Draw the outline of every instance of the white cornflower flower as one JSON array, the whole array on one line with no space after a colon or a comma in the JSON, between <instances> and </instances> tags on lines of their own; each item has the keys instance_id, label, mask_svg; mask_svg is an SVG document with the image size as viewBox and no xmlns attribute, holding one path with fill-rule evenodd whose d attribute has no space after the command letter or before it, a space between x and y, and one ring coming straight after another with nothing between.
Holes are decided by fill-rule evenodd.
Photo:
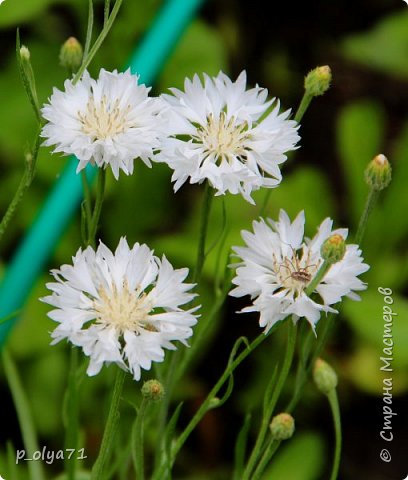
<instances>
[{"instance_id":1,"label":"white cornflower flower","mask_svg":"<svg viewBox=\"0 0 408 480\"><path fill-rule=\"evenodd\" d=\"M131 74L130 69L123 73L105 71L101 69L98 80L92 79L87 71L74 86L71 80L65 80L65 92L54 89L48 104L42 108L42 115L48 122L42 129L41 136L46 138L44 145L56 145L54 152L62 152L67 155L72 154L79 158L77 173L89 163L102 167L110 166L117 180L120 169L127 175L133 172L135 158L140 157L148 166L164 130L165 122L163 115L163 102L158 98L148 98L149 89L144 85L138 85L138 76Z\"/></svg>"},{"instance_id":2,"label":"white cornflower flower","mask_svg":"<svg viewBox=\"0 0 408 480\"><path fill-rule=\"evenodd\" d=\"M357 277L369 269L368 265L364 263L358 245L347 245L343 259L333 264L315 289L322 302L307 295L305 291L323 262L320 250L324 241L333 234L341 235L346 240L348 229L339 229L332 231L332 221L329 217L323 221L313 239L304 238L304 212L300 213L292 223L285 211L281 210L278 223L268 219L269 225L263 219L253 222L254 233L243 230L242 235L247 247L234 247L234 251L243 261L239 263L233 283L237 286L229 293L238 298L249 294L254 301L252 305L243 309L242 312L260 312L260 325L267 332L274 324L290 315L296 320L300 317L305 317L314 329L321 312L338 312L329 306L335 304L346 296L358 301L359 297L355 292L366 288L365 284Z\"/></svg>"},{"instance_id":3,"label":"white cornflower flower","mask_svg":"<svg viewBox=\"0 0 408 480\"><path fill-rule=\"evenodd\" d=\"M46 285L53 293L42 300L56 308L47 315L59 324L51 334L54 344L66 338L73 344L82 348L85 354L91 358L87 372L90 376L95 375L100 371L104 363L116 363L122 368L131 372L135 380L140 380L141 369L149 370L152 362L161 362L164 358L164 348L176 349L171 342L178 340L185 344L187 339L192 335L192 326L196 324L195 308L185 311L179 307L189 302L197 295L189 292L194 284L183 283L188 273L188 268L175 270L164 256L160 259L145 245L136 244L130 249L125 238L122 237L114 254L101 242L96 251L90 247L78 251L74 257L72 265L64 265L59 269L51 272L56 281Z\"/></svg>"},{"instance_id":4,"label":"white cornflower flower","mask_svg":"<svg viewBox=\"0 0 408 480\"><path fill-rule=\"evenodd\" d=\"M205 74L203 85L196 74L192 80L185 79L184 92L177 89L171 89L172 95L161 95L171 108L174 117L171 123L172 137L164 139L157 160L167 163L174 171L172 178L175 183L175 192L189 179L190 183L200 183L207 179L218 195L228 192L234 194L241 193L247 201L254 203L250 194L261 187L276 187L282 179L279 165L287 159L285 152L294 149L299 139L297 122L288 119L290 111L279 113L279 101L276 101L274 108L267 116L262 117L276 99L267 101L267 90L259 87L246 90L246 74L244 70L234 83L221 71L217 77L211 78Z\"/></svg>"}]
</instances>

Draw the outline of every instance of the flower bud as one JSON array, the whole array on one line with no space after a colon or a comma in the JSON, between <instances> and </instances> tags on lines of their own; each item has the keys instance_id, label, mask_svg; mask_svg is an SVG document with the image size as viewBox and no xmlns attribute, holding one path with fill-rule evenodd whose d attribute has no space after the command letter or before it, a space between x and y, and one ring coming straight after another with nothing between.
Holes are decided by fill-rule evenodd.
<instances>
[{"instance_id":1,"label":"flower bud","mask_svg":"<svg viewBox=\"0 0 408 480\"><path fill-rule=\"evenodd\" d=\"M23 45L20 49L20 56L21 60L26 62L30 61L30 52L28 48L27 47Z\"/></svg>"},{"instance_id":2,"label":"flower bud","mask_svg":"<svg viewBox=\"0 0 408 480\"><path fill-rule=\"evenodd\" d=\"M77 71L81 64L83 56L83 50L81 45L75 37L69 37L61 47L59 59L62 66L73 72Z\"/></svg>"},{"instance_id":3,"label":"flower bud","mask_svg":"<svg viewBox=\"0 0 408 480\"><path fill-rule=\"evenodd\" d=\"M338 382L338 378L336 373L332 367L326 362L322 359L318 358L315 363L313 370L313 378L316 385L319 390L326 395L336 388Z\"/></svg>"},{"instance_id":4,"label":"flower bud","mask_svg":"<svg viewBox=\"0 0 408 480\"><path fill-rule=\"evenodd\" d=\"M144 383L141 389L141 394L142 392L143 397L151 401L157 401L161 400L164 396L165 395L165 391L163 385L157 380L152 379L145 382Z\"/></svg>"},{"instance_id":5,"label":"flower bud","mask_svg":"<svg viewBox=\"0 0 408 480\"><path fill-rule=\"evenodd\" d=\"M273 439L278 441L285 440L291 438L294 432L295 428L295 423L294 419L290 414L286 413L282 413L273 417L270 427L271 432Z\"/></svg>"},{"instance_id":6,"label":"flower bud","mask_svg":"<svg viewBox=\"0 0 408 480\"><path fill-rule=\"evenodd\" d=\"M331 264L338 262L343 259L346 249L346 244L344 239L340 234L335 234L328 237L322 245L321 250L321 255L324 261L326 261Z\"/></svg>"},{"instance_id":7,"label":"flower bud","mask_svg":"<svg viewBox=\"0 0 408 480\"><path fill-rule=\"evenodd\" d=\"M374 190L380 191L387 187L391 181L392 174L392 170L389 162L386 156L382 154L379 154L369 163L365 171L365 179L367 184Z\"/></svg>"},{"instance_id":8,"label":"flower bud","mask_svg":"<svg viewBox=\"0 0 408 480\"><path fill-rule=\"evenodd\" d=\"M317 67L313 70L309 72L305 78L304 87L307 93L312 96L318 96L322 95L329 89L332 78L331 70L329 66L323 66Z\"/></svg>"}]
</instances>

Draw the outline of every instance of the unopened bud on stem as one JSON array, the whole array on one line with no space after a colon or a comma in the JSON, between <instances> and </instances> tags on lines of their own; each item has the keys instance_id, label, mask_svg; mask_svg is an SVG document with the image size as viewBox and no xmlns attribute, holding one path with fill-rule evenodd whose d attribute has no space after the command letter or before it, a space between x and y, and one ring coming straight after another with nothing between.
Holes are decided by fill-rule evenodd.
<instances>
[{"instance_id":1,"label":"unopened bud on stem","mask_svg":"<svg viewBox=\"0 0 408 480\"><path fill-rule=\"evenodd\" d=\"M324 260L329 263L332 264L336 263L343 259L346 249L346 244L344 238L339 234L334 234L329 237L322 245L321 250L321 255Z\"/></svg>"},{"instance_id":2,"label":"unopened bud on stem","mask_svg":"<svg viewBox=\"0 0 408 480\"><path fill-rule=\"evenodd\" d=\"M60 52L60 57L59 55L61 65L66 68L71 72L76 72L79 68L81 64L83 56L83 50L81 45L75 37L69 37L62 46Z\"/></svg>"},{"instance_id":3,"label":"unopened bud on stem","mask_svg":"<svg viewBox=\"0 0 408 480\"><path fill-rule=\"evenodd\" d=\"M143 396L144 397L148 400L153 401L157 401L161 400L164 396L165 395L165 391L163 385L157 380L152 379L145 382L142 387L141 392Z\"/></svg>"},{"instance_id":4,"label":"unopened bud on stem","mask_svg":"<svg viewBox=\"0 0 408 480\"><path fill-rule=\"evenodd\" d=\"M390 184L392 175L392 170L389 162L386 156L382 154L379 154L369 163L365 171L365 179L367 184L374 190L379 191L384 189Z\"/></svg>"},{"instance_id":5,"label":"unopened bud on stem","mask_svg":"<svg viewBox=\"0 0 408 480\"><path fill-rule=\"evenodd\" d=\"M29 49L25 46L23 44L20 49L20 57L22 61L24 61L28 62L30 59L30 53Z\"/></svg>"},{"instance_id":6,"label":"unopened bud on stem","mask_svg":"<svg viewBox=\"0 0 408 480\"><path fill-rule=\"evenodd\" d=\"M329 89L332 78L331 70L329 66L323 66L317 67L313 70L309 72L305 78L304 87L307 93L312 96L318 96L322 95Z\"/></svg>"},{"instance_id":7,"label":"unopened bud on stem","mask_svg":"<svg viewBox=\"0 0 408 480\"><path fill-rule=\"evenodd\" d=\"M313 378L316 385L319 390L327 396L332 390L336 388L338 382L338 378L336 373L332 367L326 362L320 358L318 358L315 363L313 370Z\"/></svg>"},{"instance_id":8,"label":"unopened bud on stem","mask_svg":"<svg viewBox=\"0 0 408 480\"><path fill-rule=\"evenodd\" d=\"M286 413L282 413L274 416L270 425L270 429L273 439L277 441L286 440L292 437L295 429L295 422L293 418L290 414Z\"/></svg>"}]
</instances>

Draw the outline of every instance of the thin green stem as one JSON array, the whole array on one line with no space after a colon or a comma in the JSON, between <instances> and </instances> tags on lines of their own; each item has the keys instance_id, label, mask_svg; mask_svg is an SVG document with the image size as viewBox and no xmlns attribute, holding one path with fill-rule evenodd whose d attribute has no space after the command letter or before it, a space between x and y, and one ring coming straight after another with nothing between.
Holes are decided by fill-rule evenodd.
<instances>
[{"instance_id":1,"label":"thin green stem","mask_svg":"<svg viewBox=\"0 0 408 480\"><path fill-rule=\"evenodd\" d=\"M342 442L341 421L339 404L336 389L332 389L327 396L330 404L334 424L335 436L335 450L334 454L332 470L330 480L337 480L340 463Z\"/></svg>"},{"instance_id":2,"label":"thin green stem","mask_svg":"<svg viewBox=\"0 0 408 480\"><path fill-rule=\"evenodd\" d=\"M332 263L325 260L310 283L305 290L305 295L309 296L313 293L315 289L319 284L326 274L330 268L332 264Z\"/></svg>"},{"instance_id":3,"label":"thin green stem","mask_svg":"<svg viewBox=\"0 0 408 480\"><path fill-rule=\"evenodd\" d=\"M100 449L99 454L91 472L91 480L101 480L103 477L103 470L112 448L116 428L119 417L119 408L124 381L126 373L122 369L118 368L112 396L111 403Z\"/></svg>"},{"instance_id":4,"label":"thin green stem","mask_svg":"<svg viewBox=\"0 0 408 480\"><path fill-rule=\"evenodd\" d=\"M8 473L7 480L18 480L19 477L16 462L16 454L15 450L11 441L7 441L6 446Z\"/></svg>"},{"instance_id":5,"label":"thin green stem","mask_svg":"<svg viewBox=\"0 0 408 480\"><path fill-rule=\"evenodd\" d=\"M256 480L260 479L265 469L269 463L272 457L278 449L281 442L270 439L268 444L260 461L251 479L252 480Z\"/></svg>"},{"instance_id":6,"label":"thin green stem","mask_svg":"<svg viewBox=\"0 0 408 480\"><path fill-rule=\"evenodd\" d=\"M195 283L199 281L206 256L205 247L208 227L208 223L212 200L213 196L210 185L206 181L205 187L203 204L201 216L199 239L195 269L193 277L193 282Z\"/></svg>"},{"instance_id":7,"label":"thin green stem","mask_svg":"<svg viewBox=\"0 0 408 480\"><path fill-rule=\"evenodd\" d=\"M178 350L173 352L168 369L165 376L165 383L164 385L166 394L160 403L158 415L158 438L159 448L156 449L155 454L155 468L158 468L162 460L163 451L165 453L167 439L164 433L166 428L170 403L174 386L178 378L175 372L180 362L180 351Z\"/></svg>"},{"instance_id":8,"label":"thin green stem","mask_svg":"<svg viewBox=\"0 0 408 480\"><path fill-rule=\"evenodd\" d=\"M144 418L148 401L146 398L143 398L140 405L134 427L133 432L132 441L133 439L133 446L132 451L133 459L136 475L136 480L144 480L145 477L144 472Z\"/></svg>"},{"instance_id":9,"label":"thin green stem","mask_svg":"<svg viewBox=\"0 0 408 480\"><path fill-rule=\"evenodd\" d=\"M249 459L243 475L242 480L248 480L252 478L251 475L262 452L265 439L273 413L280 395L289 373L293 358L296 342L296 336L297 328L290 317L288 320L288 337L285 355L280 373L270 401L266 407L263 416L260 428L256 442Z\"/></svg>"},{"instance_id":10,"label":"thin green stem","mask_svg":"<svg viewBox=\"0 0 408 480\"><path fill-rule=\"evenodd\" d=\"M89 237L90 233L89 230L92 220L92 199L90 187L87 179L85 170L81 170L81 179L82 183L84 200L83 204L84 208L82 212L84 216L83 222L85 226L85 229L82 241L87 246Z\"/></svg>"},{"instance_id":11,"label":"thin green stem","mask_svg":"<svg viewBox=\"0 0 408 480\"><path fill-rule=\"evenodd\" d=\"M83 60L88 57L91 42L92 38L93 22L94 18L93 9L93 2L92 0L88 0L88 15L87 28L85 44L84 49Z\"/></svg>"},{"instance_id":12,"label":"thin green stem","mask_svg":"<svg viewBox=\"0 0 408 480\"><path fill-rule=\"evenodd\" d=\"M185 350L182 358L177 367L175 376L177 381L180 379L187 369L191 361L198 352L200 352L207 337L207 334L213 323L215 317L223 305L231 286L231 278L226 279L226 280L222 290L216 297L211 309L206 318L201 320L201 322L205 322L195 333L193 340L192 338L190 348Z\"/></svg>"},{"instance_id":13,"label":"thin green stem","mask_svg":"<svg viewBox=\"0 0 408 480\"><path fill-rule=\"evenodd\" d=\"M298 123L301 121L311 102L313 98L314 97L305 91L300 104L294 118L294 120Z\"/></svg>"},{"instance_id":14,"label":"thin green stem","mask_svg":"<svg viewBox=\"0 0 408 480\"><path fill-rule=\"evenodd\" d=\"M29 407L29 403L25 393L14 362L6 349L4 349L2 354L5 373L13 399L14 405L16 410L22 436L27 456L32 456L34 452L39 450L38 442L34 426ZM30 474L30 478L37 480L44 480L45 478L41 462L37 461L32 461L27 463Z\"/></svg>"},{"instance_id":15,"label":"thin green stem","mask_svg":"<svg viewBox=\"0 0 408 480\"><path fill-rule=\"evenodd\" d=\"M38 102L38 98L36 90L34 73L29 59L23 61L21 54L21 45L20 40L19 29L17 29L16 38L16 49L17 63L19 70L20 76L25 90L30 103L32 107L37 120L40 125L42 120Z\"/></svg>"},{"instance_id":16,"label":"thin green stem","mask_svg":"<svg viewBox=\"0 0 408 480\"><path fill-rule=\"evenodd\" d=\"M106 180L106 170L103 168L99 168L98 172L98 176L96 192L96 196L95 203L90 223L89 230L88 244L95 247L95 238L98 226L100 215L101 214L104 197L105 186Z\"/></svg>"},{"instance_id":17,"label":"thin green stem","mask_svg":"<svg viewBox=\"0 0 408 480\"><path fill-rule=\"evenodd\" d=\"M245 417L244 422L240 431L237 438L234 451L234 471L233 480L241 480L243 469L244 471L244 462L247 444L249 429L250 431L251 414L247 413Z\"/></svg>"},{"instance_id":18,"label":"thin green stem","mask_svg":"<svg viewBox=\"0 0 408 480\"><path fill-rule=\"evenodd\" d=\"M314 97L311 95L305 92L302 98L301 102L295 115L294 120L298 123L300 123L309 106L311 102ZM260 216L264 216L273 190L269 189L265 195L260 211Z\"/></svg>"},{"instance_id":19,"label":"thin green stem","mask_svg":"<svg viewBox=\"0 0 408 480\"><path fill-rule=\"evenodd\" d=\"M105 28L109 19L110 7L110 0L105 0L104 7L104 26Z\"/></svg>"},{"instance_id":20,"label":"thin green stem","mask_svg":"<svg viewBox=\"0 0 408 480\"><path fill-rule=\"evenodd\" d=\"M65 449L74 449L75 452L78 448L79 426L79 408L77 376L78 362L78 352L76 347L72 347L70 354L70 369L68 379L68 386L64 406L64 416L66 433L65 434ZM76 466L77 466L76 455L72 455L70 458L68 455L64 462L68 480L75 480Z\"/></svg>"},{"instance_id":21,"label":"thin green stem","mask_svg":"<svg viewBox=\"0 0 408 480\"><path fill-rule=\"evenodd\" d=\"M25 165L25 169L17 189L0 223L0 242L17 208L23 197L25 192L31 184L34 177L36 164L40 142L40 130L38 133L31 152L26 154Z\"/></svg>"},{"instance_id":22,"label":"thin green stem","mask_svg":"<svg viewBox=\"0 0 408 480\"><path fill-rule=\"evenodd\" d=\"M374 189L370 189L369 193L368 193L364 209L361 217L359 223L357 231L355 238L355 243L360 245L364 235L370 214L371 213L379 195L379 191Z\"/></svg>"},{"instance_id":23,"label":"thin green stem","mask_svg":"<svg viewBox=\"0 0 408 480\"><path fill-rule=\"evenodd\" d=\"M311 347L309 347L307 352L305 352L305 357L301 360L303 368L302 367L296 378L294 393L285 411L289 413L293 411L300 399L301 393L311 372L311 370L316 360L320 355L326 343L329 334L334 322L334 314L330 313L327 317L324 322L320 323L321 328L318 332L316 346L310 358L309 359ZM309 331L306 341L312 343L313 337L316 338L313 332Z\"/></svg>"},{"instance_id":24,"label":"thin green stem","mask_svg":"<svg viewBox=\"0 0 408 480\"><path fill-rule=\"evenodd\" d=\"M96 40L89 52L84 58L81 66L75 76L73 80L73 84L76 84L81 77L85 70L89 65L95 55L99 49L109 32L117 15L122 4L123 0L116 0L105 26Z\"/></svg>"},{"instance_id":25,"label":"thin green stem","mask_svg":"<svg viewBox=\"0 0 408 480\"><path fill-rule=\"evenodd\" d=\"M219 379L186 427L176 440L172 448L170 456L167 462L162 464L153 478L156 480L163 480L168 473L170 471L178 453L191 433L201 420L207 411L211 408L211 404L213 400L223 386L230 377L233 372L243 360L259 346L268 336L262 333L250 344L245 348L234 360L230 361Z\"/></svg>"},{"instance_id":26,"label":"thin green stem","mask_svg":"<svg viewBox=\"0 0 408 480\"><path fill-rule=\"evenodd\" d=\"M8 207L6 212L3 217L0 224L0 242L7 228L10 221L13 216L18 205L21 201L27 187L27 183L28 173L27 168L24 172L17 189Z\"/></svg>"}]
</instances>

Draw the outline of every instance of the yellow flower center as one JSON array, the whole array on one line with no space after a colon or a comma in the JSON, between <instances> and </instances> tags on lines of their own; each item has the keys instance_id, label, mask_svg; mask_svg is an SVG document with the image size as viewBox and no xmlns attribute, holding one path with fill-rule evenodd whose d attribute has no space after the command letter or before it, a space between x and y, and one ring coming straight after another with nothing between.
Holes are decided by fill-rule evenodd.
<instances>
[{"instance_id":1,"label":"yellow flower center","mask_svg":"<svg viewBox=\"0 0 408 480\"><path fill-rule=\"evenodd\" d=\"M128 118L128 114L131 107L129 104L126 108L119 108L119 98L112 103L107 101L104 95L99 103L96 103L92 97L88 102L85 112L78 112L78 117L82 125L81 130L93 140L104 140L124 132L131 127L135 125L130 122Z\"/></svg>"},{"instance_id":2,"label":"yellow flower center","mask_svg":"<svg viewBox=\"0 0 408 480\"><path fill-rule=\"evenodd\" d=\"M245 142L251 138L248 132L248 124L245 122L241 124L237 125L233 116L228 121L226 115L223 111L217 119L211 114L207 119L207 124L198 128L197 133L194 137L198 142L203 144L205 150L210 154L214 155L219 162L225 159L231 162L232 158L237 157L245 157L247 153L248 148Z\"/></svg>"},{"instance_id":3,"label":"yellow flower center","mask_svg":"<svg viewBox=\"0 0 408 480\"><path fill-rule=\"evenodd\" d=\"M146 330L157 331L155 327L151 323L149 315L152 309L152 305L147 299L147 295L137 290L130 290L126 282L119 291L115 286L112 291L101 288L99 291L99 299L94 299L94 310L96 314L97 323L101 323L108 327L113 327L121 334L127 331L139 332L141 328Z\"/></svg>"}]
</instances>

